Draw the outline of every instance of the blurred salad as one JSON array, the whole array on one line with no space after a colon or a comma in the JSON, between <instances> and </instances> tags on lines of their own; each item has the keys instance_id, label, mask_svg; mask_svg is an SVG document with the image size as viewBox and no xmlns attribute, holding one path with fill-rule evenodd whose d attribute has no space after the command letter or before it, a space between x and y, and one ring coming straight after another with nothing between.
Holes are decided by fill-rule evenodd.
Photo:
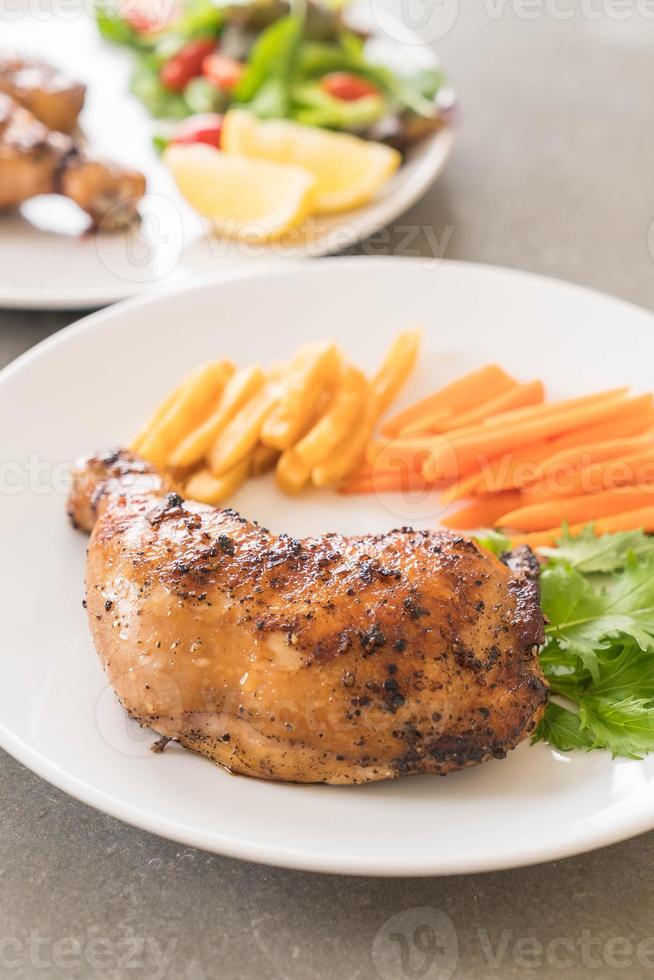
<instances>
[{"instance_id":1,"label":"blurred salad","mask_svg":"<svg viewBox=\"0 0 654 980\"><path fill-rule=\"evenodd\" d=\"M410 70L405 75L371 55L372 39L349 25L343 4L314 0L242 0L238 2L188 0L162 24L142 9L103 0L96 9L97 24L104 39L131 48L136 59L131 89L155 118L187 121L179 130L179 140L220 144L220 115L233 105L246 106L261 118L285 118L309 125L354 133L360 136L389 143L403 150L441 126L451 108L451 93L440 70ZM200 115L197 125L187 117Z\"/></svg>"}]
</instances>

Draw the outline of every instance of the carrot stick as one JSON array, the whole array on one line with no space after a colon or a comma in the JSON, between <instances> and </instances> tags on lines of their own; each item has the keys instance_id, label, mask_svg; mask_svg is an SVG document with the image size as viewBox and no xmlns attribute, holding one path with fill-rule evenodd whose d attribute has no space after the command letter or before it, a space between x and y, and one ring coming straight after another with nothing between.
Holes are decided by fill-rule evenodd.
<instances>
[{"instance_id":1,"label":"carrot stick","mask_svg":"<svg viewBox=\"0 0 654 980\"><path fill-rule=\"evenodd\" d=\"M440 522L446 528L458 530L463 530L493 526L498 518L509 508L517 506L520 501L520 493L516 491L509 491L504 493L477 497L474 502L443 518Z\"/></svg>"},{"instance_id":2,"label":"carrot stick","mask_svg":"<svg viewBox=\"0 0 654 980\"><path fill-rule=\"evenodd\" d=\"M646 431L654 424L654 412L651 395L647 394L625 400L616 410L614 417L602 423L595 423L550 440L544 440L516 451L503 454L489 461L484 461L477 471L451 485L441 498L444 504L478 493L497 492L525 485L539 479L542 468L536 464L545 463L553 456L565 450L623 437L633 436Z\"/></svg>"},{"instance_id":3,"label":"carrot stick","mask_svg":"<svg viewBox=\"0 0 654 980\"><path fill-rule=\"evenodd\" d=\"M554 468L569 466L584 466L624 457L633 453L645 451L654 446L654 433L647 433L643 435L587 443L554 452L545 462L543 470L549 473Z\"/></svg>"},{"instance_id":4,"label":"carrot stick","mask_svg":"<svg viewBox=\"0 0 654 980\"><path fill-rule=\"evenodd\" d=\"M630 397L622 402L611 419L607 421L594 422L579 430L575 430L557 438L556 442L553 446L553 452L579 445L641 434L654 425L654 404L650 392L642 395Z\"/></svg>"},{"instance_id":5,"label":"carrot stick","mask_svg":"<svg viewBox=\"0 0 654 980\"><path fill-rule=\"evenodd\" d=\"M494 416L516 409L530 407L543 403L545 392L542 382L537 380L522 384L518 384L485 403L451 418L446 431L468 427L479 422L487 421Z\"/></svg>"},{"instance_id":6,"label":"carrot stick","mask_svg":"<svg viewBox=\"0 0 654 980\"><path fill-rule=\"evenodd\" d=\"M590 446L597 445L600 439L604 442L621 432L631 434L636 427L641 433L651 428L654 423L654 410L651 393L628 399L616 408L616 415L604 423L596 423L582 430L575 430L549 442L551 455L540 461L540 466L531 471L523 468L522 477L516 486L523 486L541 479L556 457L566 450L581 452L585 445Z\"/></svg>"},{"instance_id":7,"label":"carrot stick","mask_svg":"<svg viewBox=\"0 0 654 980\"><path fill-rule=\"evenodd\" d=\"M399 429L395 435L399 436L410 435L417 433L435 433L446 431L450 426L450 420L455 417L449 410L441 410L440 411L432 412L419 416L413 421ZM382 433L388 435L388 429L386 425L382 429Z\"/></svg>"},{"instance_id":8,"label":"carrot stick","mask_svg":"<svg viewBox=\"0 0 654 980\"><path fill-rule=\"evenodd\" d=\"M421 474L425 480L431 484L445 485L450 480L426 477L423 471L424 464L429 459L431 452L430 444L432 439L415 439L409 440L390 440L377 454L370 462L374 472L403 470L409 472Z\"/></svg>"},{"instance_id":9,"label":"carrot stick","mask_svg":"<svg viewBox=\"0 0 654 980\"><path fill-rule=\"evenodd\" d=\"M578 467L568 464L564 467L553 468L548 465L544 480L540 483L529 486L522 491L523 503L540 503L563 497L578 496L584 493L594 494L622 486L635 486L654 483L654 447L650 447L639 452Z\"/></svg>"},{"instance_id":10,"label":"carrot stick","mask_svg":"<svg viewBox=\"0 0 654 980\"><path fill-rule=\"evenodd\" d=\"M511 422L516 423L538 418L566 413L578 408L582 408L603 402L608 399L620 396L626 396L628 387L622 387L590 394L524 408L518 408L498 414L486 420L486 425L503 425Z\"/></svg>"},{"instance_id":11,"label":"carrot stick","mask_svg":"<svg viewBox=\"0 0 654 980\"><path fill-rule=\"evenodd\" d=\"M539 504L524 506L499 516L496 521L497 527L507 527L526 532L545 530L563 522L574 524L581 522L586 523L602 517L637 509L650 505L654 506L654 484L640 487L622 487L597 494L586 494L581 496L554 500Z\"/></svg>"},{"instance_id":12,"label":"carrot stick","mask_svg":"<svg viewBox=\"0 0 654 980\"><path fill-rule=\"evenodd\" d=\"M369 493L396 490L422 489L432 485L421 475L423 455L412 450L407 456L401 450L394 452L395 442L389 441L383 445L388 450L382 460L378 461L378 452L370 459L362 462L355 472L351 473L346 482L339 490L343 493Z\"/></svg>"},{"instance_id":13,"label":"carrot stick","mask_svg":"<svg viewBox=\"0 0 654 980\"><path fill-rule=\"evenodd\" d=\"M365 459L361 466L368 465L373 466L380 452L387 447L390 446L393 440L387 439L370 439L366 447L365 454Z\"/></svg>"},{"instance_id":14,"label":"carrot stick","mask_svg":"<svg viewBox=\"0 0 654 980\"><path fill-rule=\"evenodd\" d=\"M371 476L377 471L372 462L364 460L356 470L351 474L349 479L353 481L361 480ZM392 472L387 470L383 472Z\"/></svg>"},{"instance_id":15,"label":"carrot stick","mask_svg":"<svg viewBox=\"0 0 654 980\"><path fill-rule=\"evenodd\" d=\"M385 492L407 492L425 490L432 486L418 473L412 473L405 470L375 472L372 476L351 480L339 488L339 493L346 495L374 494Z\"/></svg>"},{"instance_id":16,"label":"carrot stick","mask_svg":"<svg viewBox=\"0 0 654 980\"><path fill-rule=\"evenodd\" d=\"M399 437L425 433L449 432L453 429L460 429L483 421L487 416L516 406L516 402L527 406L543 400L544 390L540 381L534 381L524 385L514 381L511 387L488 399L478 402L471 408L456 414L442 410L421 415L407 425L403 426L398 433ZM536 385L536 396L532 397L531 386ZM526 388L526 401L520 398Z\"/></svg>"},{"instance_id":17,"label":"carrot stick","mask_svg":"<svg viewBox=\"0 0 654 980\"><path fill-rule=\"evenodd\" d=\"M533 442L553 437L604 419L610 419L624 398L622 394L610 394L603 400L554 414L513 422L481 425L475 428L433 438L423 469L423 475L430 480L453 478L467 475L479 468L483 460L508 452L513 452Z\"/></svg>"},{"instance_id":18,"label":"carrot stick","mask_svg":"<svg viewBox=\"0 0 654 980\"><path fill-rule=\"evenodd\" d=\"M516 382L497 365L491 364L471 372L445 386L388 420L382 428L382 433L391 437L397 435L401 429L417 419L428 414L444 413L453 415L467 410L480 401L487 400L514 386Z\"/></svg>"},{"instance_id":19,"label":"carrot stick","mask_svg":"<svg viewBox=\"0 0 654 980\"><path fill-rule=\"evenodd\" d=\"M523 384L516 384L511 388L467 411L454 416L426 416L419 419L402 429L398 435L402 436L423 432L448 432L482 422L490 416L511 408L531 406L543 401L544 395L544 389L541 381L534 381Z\"/></svg>"},{"instance_id":20,"label":"carrot stick","mask_svg":"<svg viewBox=\"0 0 654 980\"><path fill-rule=\"evenodd\" d=\"M478 470L452 484L441 494L441 502L445 505L470 496L513 489L519 485L520 473L526 466L532 474L537 472L537 464L548 457L551 451L550 443L543 441L528 446L514 453L509 453L483 462Z\"/></svg>"},{"instance_id":21,"label":"carrot stick","mask_svg":"<svg viewBox=\"0 0 654 980\"><path fill-rule=\"evenodd\" d=\"M627 511L599 519L593 523L593 530L596 535L632 530L640 530L650 533L654 532L654 507L649 506L633 510ZM561 536L562 530L560 526L546 530L511 537L511 547L526 544L533 548L553 546ZM588 523L580 523L569 528L569 533L573 536L579 535Z\"/></svg>"}]
</instances>

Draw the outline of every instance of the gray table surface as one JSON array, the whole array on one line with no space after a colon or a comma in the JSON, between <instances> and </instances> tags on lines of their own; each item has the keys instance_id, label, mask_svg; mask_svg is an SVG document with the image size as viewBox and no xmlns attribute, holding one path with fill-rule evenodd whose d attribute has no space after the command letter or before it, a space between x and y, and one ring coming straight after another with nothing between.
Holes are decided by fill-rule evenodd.
<instances>
[{"instance_id":1,"label":"gray table surface","mask_svg":"<svg viewBox=\"0 0 654 980\"><path fill-rule=\"evenodd\" d=\"M416 880L372 880L290 872L237 862L160 840L92 810L47 785L6 755L0 757L0 977L42 977L297 978L307 980L502 977L610 976L639 977L653 974L654 894L649 860L654 858L654 833L595 853L540 867L464 877ZM481 0L461 8L453 25L435 45L454 78L462 106L461 134L453 157L440 183L381 239L360 250L431 254L516 267L573 280L654 309L654 138L654 21L646 4L598 3ZM76 315L0 311L0 360L3 364L73 319ZM438 914L423 907L448 915L458 936L458 960L451 936L445 952L419 953L430 932L414 930ZM428 9L420 0L405 2L405 14L417 17ZM435 37L444 24L434 16L426 24Z\"/></svg>"}]
</instances>

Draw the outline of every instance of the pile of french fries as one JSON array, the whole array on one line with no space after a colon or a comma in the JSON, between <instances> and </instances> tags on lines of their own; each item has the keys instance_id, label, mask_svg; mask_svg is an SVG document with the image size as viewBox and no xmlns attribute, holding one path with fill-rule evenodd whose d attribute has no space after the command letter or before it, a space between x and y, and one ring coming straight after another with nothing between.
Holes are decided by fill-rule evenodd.
<instances>
[{"instance_id":1,"label":"pile of french fries","mask_svg":"<svg viewBox=\"0 0 654 980\"><path fill-rule=\"evenodd\" d=\"M330 340L307 343L296 349L288 363L238 368L229 360L217 360L200 366L168 394L131 444L133 450L165 472L184 496L213 505L227 501L245 480L274 469L279 487L288 494L298 494L305 486L332 487L347 479L360 463L375 428L402 388L417 361L421 329L407 329L396 337L372 378L348 361L340 347Z\"/></svg>"}]
</instances>

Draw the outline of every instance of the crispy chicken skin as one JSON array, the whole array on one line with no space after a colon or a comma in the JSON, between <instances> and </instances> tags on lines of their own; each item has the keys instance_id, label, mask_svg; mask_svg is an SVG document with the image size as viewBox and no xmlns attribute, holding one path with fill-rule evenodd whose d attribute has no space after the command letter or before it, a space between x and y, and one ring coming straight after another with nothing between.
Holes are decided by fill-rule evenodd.
<instances>
[{"instance_id":1,"label":"crispy chicken skin","mask_svg":"<svg viewBox=\"0 0 654 980\"><path fill-rule=\"evenodd\" d=\"M47 129L69 134L75 129L81 111L83 107L86 89L83 84L70 80L57 69L40 61L14 55L0 56L0 92L11 97L18 104L31 112Z\"/></svg>"},{"instance_id":2,"label":"crispy chicken skin","mask_svg":"<svg viewBox=\"0 0 654 980\"><path fill-rule=\"evenodd\" d=\"M0 208L16 206L32 197L49 192L56 183L58 168L61 162L72 149L72 142L64 135L51 133L26 110L19 106L10 98L0 94Z\"/></svg>"},{"instance_id":3,"label":"crispy chicken skin","mask_svg":"<svg viewBox=\"0 0 654 980\"><path fill-rule=\"evenodd\" d=\"M413 773L446 773L505 754L535 729L548 694L536 654L544 634L537 579L530 551L516 557L516 571L470 541L449 532L398 530L384 534L350 537L333 534L300 540L273 534L237 514L182 499L167 486L153 467L124 451L114 451L84 460L75 471L68 509L75 526L92 531L87 558L86 605L95 647L122 705L140 723L238 773L274 780L344 784L380 780Z\"/></svg>"},{"instance_id":4,"label":"crispy chicken skin","mask_svg":"<svg viewBox=\"0 0 654 980\"><path fill-rule=\"evenodd\" d=\"M108 162L92 160L69 136L49 130L27 110L6 95L0 94L0 208L16 207L33 197L43 194L62 194L74 200L91 218L93 223L107 230L124 226L136 217L138 203L145 191L145 180L142 174Z\"/></svg>"}]
</instances>

